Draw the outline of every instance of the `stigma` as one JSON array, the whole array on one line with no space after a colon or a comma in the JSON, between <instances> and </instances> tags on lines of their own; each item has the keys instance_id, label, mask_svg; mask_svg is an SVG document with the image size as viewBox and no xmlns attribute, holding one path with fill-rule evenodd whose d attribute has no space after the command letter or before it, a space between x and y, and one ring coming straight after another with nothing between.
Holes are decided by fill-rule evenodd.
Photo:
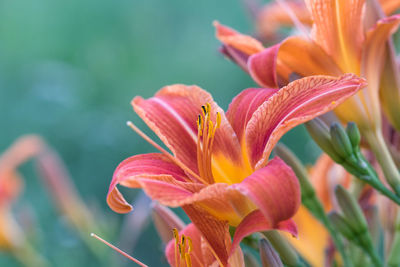
<instances>
[{"instance_id":1,"label":"stigma","mask_svg":"<svg viewBox=\"0 0 400 267\"><path fill-rule=\"evenodd\" d=\"M201 114L198 115L197 124L198 128L197 143L197 160L199 175L205 183L209 184L214 182L212 171L212 153L215 135L216 130L220 127L221 121L221 114L217 111L215 122L212 121L211 116L211 104L207 103L201 107Z\"/></svg>"}]
</instances>

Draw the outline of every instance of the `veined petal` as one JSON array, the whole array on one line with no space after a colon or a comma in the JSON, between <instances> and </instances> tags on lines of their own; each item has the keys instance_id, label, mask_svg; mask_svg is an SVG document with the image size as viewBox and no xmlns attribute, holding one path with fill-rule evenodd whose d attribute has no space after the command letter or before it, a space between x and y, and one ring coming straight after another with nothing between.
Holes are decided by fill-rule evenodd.
<instances>
[{"instance_id":1,"label":"veined petal","mask_svg":"<svg viewBox=\"0 0 400 267\"><path fill-rule=\"evenodd\" d=\"M217 111L221 116L221 124L215 134L213 150L213 155L222 155L231 162L241 165L241 155L240 146L236 136L226 117L224 112L213 100L210 94L196 86L172 85L163 88L153 97L146 100L140 97L133 98L132 105L137 113L158 136L180 161L196 173L198 173L197 164L197 135L198 127L196 122L199 114L202 112L201 107L207 103L211 104L211 120L215 123Z\"/></svg>"},{"instance_id":2,"label":"veined petal","mask_svg":"<svg viewBox=\"0 0 400 267\"><path fill-rule=\"evenodd\" d=\"M279 29L284 26L293 26L293 21L289 15L286 9L282 8L280 4L276 2L270 2L261 9L257 15L257 19L256 24L258 36L262 36L263 40L267 40L276 39L278 34ZM291 10L300 22L307 25L311 25L312 23L311 16L304 2L305 1L286 1L286 4Z\"/></svg>"},{"instance_id":3,"label":"veined petal","mask_svg":"<svg viewBox=\"0 0 400 267\"><path fill-rule=\"evenodd\" d=\"M139 187L139 186L135 179L143 175L169 175L173 177L179 181L185 181L187 177L183 170L175 164L166 156L162 154L156 153L151 153L147 154L142 154L133 156L126 159L119 164L114 172L112 181L110 187L114 186L118 183L128 187L135 188Z\"/></svg>"},{"instance_id":4,"label":"veined petal","mask_svg":"<svg viewBox=\"0 0 400 267\"><path fill-rule=\"evenodd\" d=\"M137 181L137 178L143 177L164 175L169 176L179 181L185 181L186 176L184 172L164 155L155 153L150 154L136 155L125 160L119 164L114 173L109 189L107 197L107 202L111 209L117 212L124 213L131 211L131 206L125 200L116 187L118 183L128 187L135 188L140 187L140 185Z\"/></svg>"},{"instance_id":5,"label":"veined petal","mask_svg":"<svg viewBox=\"0 0 400 267\"><path fill-rule=\"evenodd\" d=\"M398 116L400 111L400 78L399 71L395 59L395 53L392 41L391 36L398 28L400 21L400 15L396 15L390 17L384 18L378 21L376 25L368 32L365 47L364 56L362 64L365 76L368 80L368 96L372 103L372 107L379 110L379 103L376 99L378 95L378 90L383 109L386 115L392 124L396 129L400 130L400 117Z\"/></svg>"},{"instance_id":6,"label":"veined petal","mask_svg":"<svg viewBox=\"0 0 400 267\"><path fill-rule=\"evenodd\" d=\"M318 76L313 76L300 79L293 82L281 89L256 110L247 125L246 130L246 140L247 148L251 163L256 169L264 167L274 146L285 133L294 127L300 124L316 117L333 109L366 85L365 80L349 73L340 77Z\"/></svg>"},{"instance_id":7,"label":"veined petal","mask_svg":"<svg viewBox=\"0 0 400 267\"><path fill-rule=\"evenodd\" d=\"M359 73L359 62L361 55L361 48L364 36L362 16L363 8L365 0L305 0L313 20L313 38L318 44L322 46L327 53L334 58L336 62L341 68L345 72Z\"/></svg>"},{"instance_id":8,"label":"veined petal","mask_svg":"<svg viewBox=\"0 0 400 267\"><path fill-rule=\"evenodd\" d=\"M312 41L298 36L294 36L286 39L280 43L250 57L248 63L248 69L253 79L262 86L276 88L289 83L291 75L303 76L320 75L329 75L336 76L341 74L342 72L328 54L318 45Z\"/></svg>"},{"instance_id":9,"label":"veined petal","mask_svg":"<svg viewBox=\"0 0 400 267\"><path fill-rule=\"evenodd\" d=\"M255 54L248 59L248 69L251 76L256 83L263 87L278 88L279 81L278 80L279 73L277 73L277 57L280 46L280 44L278 44L265 49L259 53Z\"/></svg>"},{"instance_id":10,"label":"veined petal","mask_svg":"<svg viewBox=\"0 0 400 267\"><path fill-rule=\"evenodd\" d=\"M247 55L251 55L259 52L264 49L263 45L257 40L250 36L242 34L226 26L219 23L215 20L214 25L216 29L216 35L217 39L227 46L232 47L242 52Z\"/></svg>"},{"instance_id":11,"label":"veined petal","mask_svg":"<svg viewBox=\"0 0 400 267\"><path fill-rule=\"evenodd\" d=\"M297 179L293 171L281 159L276 157L268 163L265 167L258 170L248 177L241 183L232 185L230 188L238 191L253 201L256 206L260 209L266 220L272 228L276 227L279 222L290 219L296 212L300 205L301 200L300 197L300 187Z\"/></svg>"},{"instance_id":12,"label":"veined petal","mask_svg":"<svg viewBox=\"0 0 400 267\"><path fill-rule=\"evenodd\" d=\"M241 241L247 236L254 233L264 231L273 230L275 229L285 231L289 233L294 236L297 236L297 228L295 223L291 220L286 220L279 223L275 225L271 225L270 221L268 221L260 210L255 210L243 219L241 223L236 229L233 240L231 251L230 254L238 248Z\"/></svg>"},{"instance_id":13,"label":"veined petal","mask_svg":"<svg viewBox=\"0 0 400 267\"><path fill-rule=\"evenodd\" d=\"M383 68L384 68L386 56L388 52L386 44L391 35L396 31L400 23L400 15L389 17L379 20L375 26L368 33L364 44L363 51L361 74L367 79L368 83L367 89L362 91L361 93L368 108L368 113L370 114L371 120L376 121L379 126L381 117L379 98L379 90ZM381 98L384 103L391 104L398 110L394 118L398 117L400 109L400 95L399 88L394 84L389 87L383 87L381 92ZM390 92L384 91L383 90L390 90ZM388 108L387 104L384 108ZM388 118L392 119L393 117L391 116ZM391 115L394 113L387 113Z\"/></svg>"},{"instance_id":14,"label":"veined petal","mask_svg":"<svg viewBox=\"0 0 400 267\"><path fill-rule=\"evenodd\" d=\"M209 247L213 250L218 262L223 266L226 266L228 261L229 256L228 253L230 249L230 243L229 226L226 221L222 221L217 219L202 208L196 205L184 205L183 209L193 223L201 233L207 242Z\"/></svg>"},{"instance_id":15,"label":"veined petal","mask_svg":"<svg viewBox=\"0 0 400 267\"><path fill-rule=\"evenodd\" d=\"M243 91L233 99L226 113L227 118L235 132L241 142L244 135L244 131L247 124L253 114L258 107L262 104L271 96L278 91L278 89L266 88L250 88Z\"/></svg>"},{"instance_id":16,"label":"veined petal","mask_svg":"<svg viewBox=\"0 0 400 267\"><path fill-rule=\"evenodd\" d=\"M221 183L213 184L206 186L199 184L184 183L173 180L173 178L169 176L152 176L154 177L136 179L137 181L148 196L164 205L172 207L177 207L195 204L200 207L219 220L228 221L230 225L235 226L239 224L241 219L250 212L255 209L254 205L241 195L229 189L229 185Z\"/></svg>"}]
</instances>

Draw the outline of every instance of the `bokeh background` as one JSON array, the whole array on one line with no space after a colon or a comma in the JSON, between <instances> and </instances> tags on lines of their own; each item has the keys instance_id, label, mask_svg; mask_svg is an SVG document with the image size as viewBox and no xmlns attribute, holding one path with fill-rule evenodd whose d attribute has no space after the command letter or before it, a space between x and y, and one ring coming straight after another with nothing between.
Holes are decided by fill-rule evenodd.
<instances>
[{"instance_id":1,"label":"bokeh background","mask_svg":"<svg viewBox=\"0 0 400 267\"><path fill-rule=\"evenodd\" d=\"M210 91L218 103L226 109L231 99L243 89L256 86L249 77L236 66L222 57L217 50L219 43L214 37L213 20L218 20L243 32L252 33L252 22L251 17L240 1L220 0L185 1L181 0L115 0L111 1L87 0L70 0L66 1L50 0L0 0L0 151L4 151L18 136L30 133L40 134L63 158L80 193L99 221L107 230L106 239L121 247L121 235L128 239L131 235L136 241L124 249L150 266L167 266L162 253L163 249L151 222L141 229L134 229L126 221L128 216L113 213L107 206L105 200L107 191L114 169L120 161L134 154L155 151L152 147L142 140L124 124L128 120L132 120L146 132L151 133L134 113L129 102L137 94L148 98L165 85L177 83L196 84ZM38 178L32 163L27 163L20 169L25 179L25 190L14 207L15 213L28 212L32 218L30 234L34 237L36 249L48 259L52 266L109 266L107 262L100 262L87 248L59 214L50 197ZM319 152L308 138L303 128L298 127L284 137L284 141L307 163L314 161ZM4 253L0 253L0 266L20 266L11 257ZM115 259L113 264L123 266L129 263L109 248L103 251ZM140 190L123 190L129 200L135 199Z\"/></svg>"}]
</instances>

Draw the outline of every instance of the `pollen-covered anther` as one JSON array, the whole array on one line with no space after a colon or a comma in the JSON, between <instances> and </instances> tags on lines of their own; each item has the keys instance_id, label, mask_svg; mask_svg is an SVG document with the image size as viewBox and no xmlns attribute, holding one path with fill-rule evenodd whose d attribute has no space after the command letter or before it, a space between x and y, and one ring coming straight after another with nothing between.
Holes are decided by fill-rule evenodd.
<instances>
[{"instance_id":1,"label":"pollen-covered anther","mask_svg":"<svg viewBox=\"0 0 400 267\"><path fill-rule=\"evenodd\" d=\"M175 241L175 260L176 266L183 267L192 267L191 252L193 251L193 247L191 238L182 234L183 235L179 236L178 230L174 227L173 232L173 233Z\"/></svg>"},{"instance_id":2,"label":"pollen-covered anther","mask_svg":"<svg viewBox=\"0 0 400 267\"><path fill-rule=\"evenodd\" d=\"M212 152L216 130L220 127L221 123L221 115L218 111L215 117L215 121L212 120L211 111L211 104L207 103L201 107L201 114L199 114L197 121L198 130L197 151L197 156L199 176L207 183L213 183L214 181L211 164L212 162Z\"/></svg>"}]
</instances>

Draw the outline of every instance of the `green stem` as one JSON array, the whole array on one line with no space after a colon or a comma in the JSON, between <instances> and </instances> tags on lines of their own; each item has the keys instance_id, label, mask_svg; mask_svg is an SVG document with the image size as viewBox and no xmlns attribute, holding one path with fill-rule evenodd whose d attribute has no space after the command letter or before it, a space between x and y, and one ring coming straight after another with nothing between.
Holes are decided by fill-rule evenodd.
<instances>
[{"instance_id":1,"label":"green stem","mask_svg":"<svg viewBox=\"0 0 400 267\"><path fill-rule=\"evenodd\" d=\"M368 165L366 168L367 173L368 173L367 177L358 176L354 174L352 175L354 175L362 181L363 181L375 188L378 191L390 199L397 204L400 205L400 197L397 195L392 191L386 187L380 182L379 178L376 173L372 166L371 166L366 161L364 162ZM360 158L364 156L360 155L359 155Z\"/></svg>"},{"instance_id":2,"label":"green stem","mask_svg":"<svg viewBox=\"0 0 400 267\"><path fill-rule=\"evenodd\" d=\"M282 261L286 266L293 267L303 267L304 265L300 260L300 259L297 253L294 248L290 245L286 239L282 237L278 231L274 230L270 231L264 232L261 233L268 239L279 255Z\"/></svg>"},{"instance_id":3,"label":"green stem","mask_svg":"<svg viewBox=\"0 0 400 267\"><path fill-rule=\"evenodd\" d=\"M380 129L375 131L367 131L363 132L363 135L366 139L370 146L370 147L383 171L386 180L392 188L396 194L396 195L400 196L400 174L393 160L382 135Z\"/></svg>"},{"instance_id":4,"label":"green stem","mask_svg":"<svg viewBox=\"0 0 400 267\"><path fill-rule=\"evenodd\" d=\"M336 248L340 254L342 258L344 267L349 267L353 265L351 261L347 251L345 249L342 237L340 236L334 228L331 222L328 218L321 205L322 212L318 212L321 214L318 217L316 216L329 232L333 242L334 243Z\"/></svg>"},{"instance_id":5,"label":"green stem","mask_svg":"<svg viewBox=\"0 0 400 267\"><path fill-rule=\"evenodd\" d=\"M364 135L371 147L371 149L374 153L380 165L385 176L386 180L390 185L396 194L396 197L400 196L400 174L392 158L388 148L380 131L370 132L367 131ZM388 266L400 266L400 254L399 256L400 248L400 214L396 221L396 229L393 242L388 258ZM397 205L400 203L396 201Z\"/></svg>"},{"instance_id":6,"label":"green stem","mask_svg":"<svg viewBox=\"0 0 400 267\"><path fill-rule=\"evenodd\" d=\"M348 267L352 266L349 256L344 247L343 240L339 235L328 218L322 205L320 201L317 197L314 189L311 183L306 170L305 169L298 158L287 148L283 144L278 144L275 148L275 153L280 157L292 168L296 175L299 181L301 187L302 197L302 204L310 211L313 216L323 224L330 234L334 243L336 248L340 254L343 260L344 267Z\"/></svg>"},{"instance_id":7,"label":"green stem","mask_svg":"<svg viewBox=\"0 0 400 267\"><path fill-rule=\"evenodd\" d=\"M396 220L396 224L394 238L389 254L387 262L387 266L394 267L400 266L400 220L400 213L399 213Z\"/></svg>"}]
</instances>

